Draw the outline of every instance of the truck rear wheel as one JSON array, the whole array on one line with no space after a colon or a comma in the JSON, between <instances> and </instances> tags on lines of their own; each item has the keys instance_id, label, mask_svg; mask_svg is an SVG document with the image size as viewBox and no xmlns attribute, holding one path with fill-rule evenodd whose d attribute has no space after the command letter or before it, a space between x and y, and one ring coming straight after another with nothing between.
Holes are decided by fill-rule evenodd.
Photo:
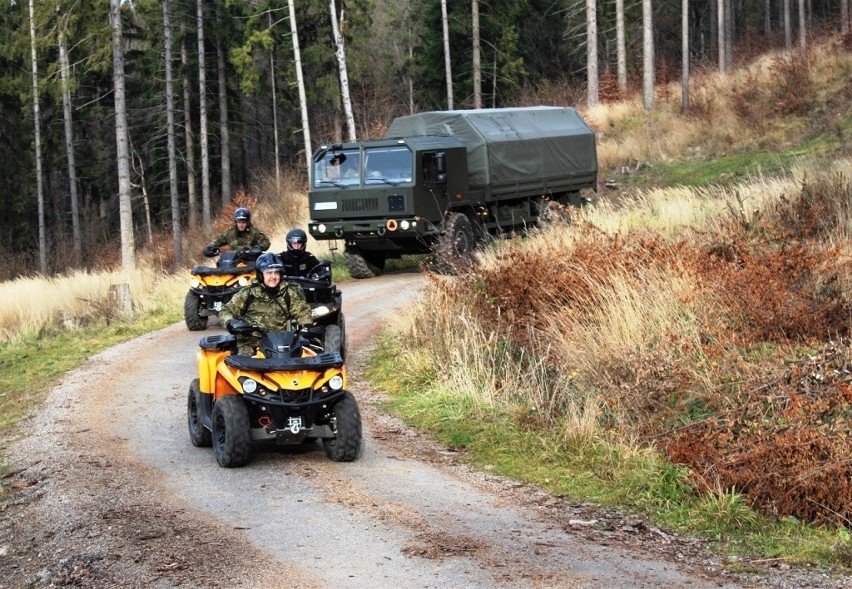
<instances>
[{"instance_id":1,"label":"truck rear wheel","mask_svg":"<svg viewBox=\"0 0 852 589\"><path fill-rule=\"evenodd\" d=\"M470 265L475 244L473 229L470 219L462 213L451 213L447 218L445 225L445 232L437 242L433 249L436 270L441 273L454 274Z\"/></svg>"},{"instance_id":2,"label":"truck rear wheel","mask_svg":"<svg viewBox=\"0 0 852 589\"><path fill-rule=\"evenodd\" d=\"M384 254L369 254L353 249L347 249L344 253L345 264L352 277L358 279L377 277L383 273L385 262L385 258Z\"/></svg>"},{"instance_id":3,"label":"truck rear wheel","mask_svg":"<svg viewBox=\"0 0 852 589\"><path fill-rule=\"evenodd\" d=\"M189 331L200 331L207 329L208 317L200 315L201 302L200 297L190 291L185 298L184 311L185 322Z\"/></svg>"}]
</instances>

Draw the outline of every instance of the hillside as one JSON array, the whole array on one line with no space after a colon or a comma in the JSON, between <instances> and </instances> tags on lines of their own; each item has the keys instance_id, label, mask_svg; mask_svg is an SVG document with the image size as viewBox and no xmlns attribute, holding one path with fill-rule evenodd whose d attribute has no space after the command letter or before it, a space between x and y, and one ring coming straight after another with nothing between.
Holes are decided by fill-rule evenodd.
<instances>
[{"instance_id":1,"label":"hillside","mask_svg":"<svg viewBox=\"0 0 852 589\"><path fill-rule=\"evenodd\" d=\"M583 211L554 208L552 223L521 238L488 245L470 270L457 277L432 276L424 302L399 324L373 366L374 377L396 392L395 409L477 463L572 498L644 513L658 523L718 541L724 550L754 557L845 566L852 564L849 524L852 501L852 400L849 333L852 314L852 151L852 65L848 39L833 38L803 58L784 54L767 55L729 76L708 75L695 83L693 110L682 116L673 97L650 114L635 103L610 104L586 114L598 133L603 187ZM401 355L412 369L401 383L387 363Z\"/></svg>"}]
</instances>

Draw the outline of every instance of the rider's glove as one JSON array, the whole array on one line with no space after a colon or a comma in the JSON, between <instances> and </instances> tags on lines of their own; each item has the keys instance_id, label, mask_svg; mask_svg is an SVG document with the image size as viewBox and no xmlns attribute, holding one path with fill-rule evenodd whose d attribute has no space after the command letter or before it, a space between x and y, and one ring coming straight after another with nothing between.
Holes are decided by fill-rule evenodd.
<instances>
[{"instance_id":1,"label":"rider's glove","mask_svg":"<svg viewBox=\"0 0 852 589\"><path fill-rule=\"evenodd\" d=\"M218 246L211 244L206 246L203 251L203 255L207 257L211 257L216 256L219 252Z\"/></svg>"},{"instance_id":2,"label":"rider's glove","mask_svg":"<svg viewBox=\"0 0 852 589\"><path fill-rule=\"evenodd\" d=\"M249 334L254 330L252 324L240 319L230 319L226 324L226 328L228 332L235 335L242 334Z\"/></svg>"}]
</instances>

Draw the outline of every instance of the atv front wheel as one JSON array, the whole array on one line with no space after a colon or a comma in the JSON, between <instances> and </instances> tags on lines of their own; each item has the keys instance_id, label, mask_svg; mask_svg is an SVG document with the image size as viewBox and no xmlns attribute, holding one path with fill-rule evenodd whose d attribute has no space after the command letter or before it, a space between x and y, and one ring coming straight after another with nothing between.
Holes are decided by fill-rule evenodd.
<instances>
[{"instance_id":1,"label":"atv front wheel","mask_svg":"<svg viewBox=\"0 0 852 589\"><path fill-rule=\"evenodd\" d=\"M187 420L189 433L192 444L197 447L208 447L212 445L212 436L210 431L203 426L202 421L202 413L200 407L200 398L199 379L195 378L192 382L189 389L187 404Z\"/></svg>"},{"instance_id":2,"label":"atv front wheel","mask_svg":"<svg viewBox=\"0 0 852 589\"><path fill-rule=\"evenodd\" d=\"M225 468L245 466L250 457L250 425L248 411L244 401L239 395L227 395L215 401L212 412L212 436L215 455L218 464Z\"/></svg>"},{"instance_id":3,"label":"atv front wheel","mask_svg":"<svg viewBox=\"0 0 852 589\"><path fill-rule=\"evenodd\" d=\"M185 322L189 331L200 331L207 329L208 317L200 315L201 301L199 296L190 291L185 298L184 311Z\"/></svg>"},{"instance_id":4,"label":"atv front wheel","mask_svg":"<svg viewBox=\"0 0 852 589\"><path fill-rule=\"evenodd\" d=\"M343 397L333 406L332 429L336 434L335 438L323 438L323 445L327 457L336 462L348 462L353 461L359 456L362 442L362 428L360 414L356 400L350 392L345 392Z\"/></svg>"}]
</instances>

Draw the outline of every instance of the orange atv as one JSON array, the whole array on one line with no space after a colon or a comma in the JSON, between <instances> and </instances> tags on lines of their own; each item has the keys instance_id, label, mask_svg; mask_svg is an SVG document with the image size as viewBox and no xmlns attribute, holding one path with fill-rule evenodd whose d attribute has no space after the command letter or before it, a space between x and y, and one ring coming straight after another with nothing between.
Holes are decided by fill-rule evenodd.
<instances>
[{"instance_id":1,"label":"orange atv","mask_svg":"<svg viewBox=\"0 0 852 589\"><path fill-rule=\"evenodd\" d=\"M193 269L190 289L185 298L184 309L185 323L190 331L206 330L209 316L218 314L221 309L237 292L251 283L255 275L255 261L262 251L257 245L237 251L214 251L213 255L219 255L216 267L197 266Z\"/></svg>"},{"instance_id":2,"label":"orange atv","mask_svg":"<svg viewBox=\"0 0 852 589\"><path fill-rule=\"evenodd\" d=\"M250 458L253 443L272 442L282 445L295 445L321 438L327 456L333 461L353 461L359 456L362 443L362 426L358 405L353 395L346 390L346 372L341 354L323 352L297 331L266 331L246 323L241 333L255 332L263 336L258 351L253 357L236 355L236 341L234 335L212 335L201 338L196 358L199 377L193 380L189 389L187 421L191 441L196 447L213 446L217 463L224 468L244 466Z\"/></svg>"}]
</instances>

